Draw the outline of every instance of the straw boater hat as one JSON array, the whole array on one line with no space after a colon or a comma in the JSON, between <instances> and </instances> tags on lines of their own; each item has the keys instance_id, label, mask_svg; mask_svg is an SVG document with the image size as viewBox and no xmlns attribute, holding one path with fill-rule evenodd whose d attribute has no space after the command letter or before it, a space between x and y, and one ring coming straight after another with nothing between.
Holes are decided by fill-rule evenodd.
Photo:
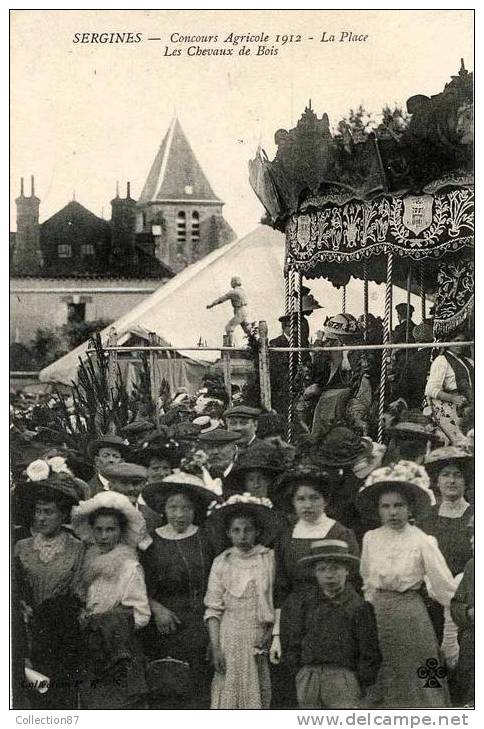
<instances>
[{"instance_id":1,"label":"straw boater hat","mask_svg":"<svg viewBox=\"0 0 484 729\"><path fill-rule=\"evenodd\" d=\"M226 542L226 533L234 517L247 515L253 518L259 531L258 542L267 546L273 543L277 535L287 524L285 516L280 512L272 508L272 503L269 499L254 497L247 493L231 495L224 503L216 504L210 510L207 522L207 528L213 531Z\"/></svg>"},{"instance_id":2,"label":"straw boater hat","mask_svg":"<svg viewBox=\"0 0 484 729\"><path fill-rule=\"evenodd\" d=\"M135 508L124 494L112 491L102 491L90 499L82 502L72 510L72 526L77 535L84 541L90 543L94 542L93 530L88 518L100 509L112 509L121 513L127 519L127 532L124 536L125 543L134 548L146 540L146 525L142 514Z\"/></svg>"},{"instance_id":3,"label":"straw boater hat","mask_svg":"<svg viewBox=\"0 0 484 729\"><path fill-rule=\"evenodd\" d=\"M424 466L432 481L436 480L441 470L446 466L450 464L456 465L460 467L466 480L467 480L473 465L473 456L467 451L456 446L446 446L435 449L429 453L424 462Z\"/></svg>"},{"instance_id":4,"label":"straw boater hat","mask_svg":"<svg viewBox=\"0 0 484 729\"><path fill-rule=\"evenodd\" d=\"M118 450L123 458L128 452L129 447L127 441L116 435L111 435L107 434L99 437L89 443L88 448L88 454L92 461L98 453L100 449L104 447Z\"/></svg>"},{"instance_id":5,"label":"straw boater hat","mask_svg":"<svg viewBox=\"0 0 484 729\"><path fill-rule=\"evenodd\" d=\"M208 507L216 498L215 493L206 487L203 480L197 476L179 471L168 476L161 480L155 480L144 487L141 494L144 501L151 509L159 514L164 514L164 508L169 497L175 494L181 493L187 496L193 503L195 510L194 524L199 524L205 519Z\"/></svg>"},{"instance_id":6,"label":"straw boater hat","mask_svg":"<svg viewBox=\"0 0 484 729\"><path fill-rule=\"evenodd\" d=\"M356 498L356 505L360 512L367 517L374 518L378 508L378 501L381 494L392 490L402 493L411 503L413 516L416 516L424 511L430 506L435 504L435 497L431 490L428 476L424 468L411 461L400 461L400 462L374 470L366 480L364 486L360 489Z\"/></svg>"},{"instance_id":7,"label":"straw boater hat","mask_svg":"<svg viewBox=\"0 0 484 729\"><path fill-rule=\"evenodd\" d=\"M243 487L244 478L244 474L248 471L256 469L265 471L274 478L283 471L284 466L282 462L280 450L268 443L263 441L255 444L251 448L244 451L236 461L227 477L223 480L229 491L235 491Z\"/></svg>"},{"instance_id":8,"label":"straw boater hat","mask_svg":"<svg viewBox=\"0 0 484 729\"><path fill-rule=\"evenodd\" d=\"M360 561L358 557L350 553L348 544L345 541L333 539L323 539L312 543L310 549L310 553L300 558L298 562L301 567L311 566L322 561L338 562L350 568L354 569L358 567Z\"/></svg>"}]
</instances>

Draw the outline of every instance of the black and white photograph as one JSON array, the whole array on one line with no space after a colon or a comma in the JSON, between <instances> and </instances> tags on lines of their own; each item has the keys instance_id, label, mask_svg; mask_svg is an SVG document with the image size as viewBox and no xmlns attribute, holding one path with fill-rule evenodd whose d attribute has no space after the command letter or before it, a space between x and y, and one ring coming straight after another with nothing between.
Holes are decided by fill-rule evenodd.
<instances>
[{"instance_id":1,"label":"black and white photograph","mask_svg":"<svg viewBox=\"0 0 484 729\"><path fill-rule=\"evenodd\" d=\"M248 719L298 726L313 718L369 727L412 716L421 724L475 726L474 454L475 278L474 239L474 13L473 9L223 10L10 9L9 445L10 449L10 707L19 725L57 716L81 727L85 710L190 710L203 726L218 727L216 710L256 710ZM238 716L218 715L224 726Z\"/></svg>"}]
</instances>

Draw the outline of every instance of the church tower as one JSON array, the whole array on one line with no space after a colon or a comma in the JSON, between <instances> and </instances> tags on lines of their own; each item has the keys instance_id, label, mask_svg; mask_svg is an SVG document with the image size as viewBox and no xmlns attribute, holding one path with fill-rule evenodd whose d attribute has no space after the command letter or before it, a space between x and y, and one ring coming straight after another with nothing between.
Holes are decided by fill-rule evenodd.
<instances>
[{"instance_id":1,"label":"church tower","mask_svg":"<svg viewBox=\"0 0 484 729\"><path fill-rule=\"evenodd\" d=\"M16 198L17 216L17 231L15 237L15 245L12 264L13 270L16 275L34 275L40 272L43 264L40 243L39 211L40 199L35 196L34 185L34 177L31 176L31 193L29 198L24 195L24 179L21 178L20 196Z\"/></svg>"},{"instance_id":2,"label":"church tower","mask_svg":"<svg viewBox=\"0 0 484 729\"><path fill-rule=\"evenodd\" d=\"M222 216L223 203L215 194L196 158L177 118L175 117L156 155L136 207L136 232L140 238L150 234L153 238L156 257L176 272L204 256L212 250L234 239L236 234Z\"/></svg>"}]
</instances>

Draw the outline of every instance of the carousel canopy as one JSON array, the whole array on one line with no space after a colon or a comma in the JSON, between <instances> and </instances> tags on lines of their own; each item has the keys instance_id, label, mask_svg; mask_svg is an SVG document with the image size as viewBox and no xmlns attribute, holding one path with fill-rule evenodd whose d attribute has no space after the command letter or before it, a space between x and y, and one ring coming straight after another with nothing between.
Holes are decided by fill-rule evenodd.
<instances>
[{"instance_id":1,"label":"carousel canopy","mask_svg":"<svg viewBox=\"0 0 484 729\"><path fill-rule=\"evenodd\" d=\"M331 135L327 114L319 118L309 105L294 129L276 131L275 138L278 150L271 162L261 148L249 163L250 183L276 227L286 233L286 267L310 278L326 277L336 286L346 285L351 277L368 278L379 283L387 279L387 254L393 254L393 280L404 281L409 275L429 292L437 290L442 298L440 309L451 322L462 321L469 312L473 299L474 190L473 185L473 76L462 64L459 73L451 79L442 92L433 96L415 95L407 100L407 110L411 117L408 124L390 128L382 123L373 133L355 139L347 126L340 125L340 134Z\"/></svg>"}]
</instances>

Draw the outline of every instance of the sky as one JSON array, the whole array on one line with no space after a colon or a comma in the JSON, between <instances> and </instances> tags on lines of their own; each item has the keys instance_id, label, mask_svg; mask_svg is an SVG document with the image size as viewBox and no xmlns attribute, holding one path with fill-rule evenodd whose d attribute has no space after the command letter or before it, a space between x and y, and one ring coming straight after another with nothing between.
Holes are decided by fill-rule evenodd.
<instances>
[{"instance_id":1,"label":"sky","mask_svg":"<svg viewBox=\"0 0 484 729\"><path fill-rule=\"evenodd\" d=\"M21 177L35 176L35 192L41 200L40 219L45 220L74 198L95 213L108 218L118 179L122 190L129 179L133 198L138 198L152 162L172 118L176 114L216 194L225 201L224 215L240 236L255 228L263 211L249 184L247 165L260 143L271 159L275 155L274 134L277 129L294 127L309 100L319 117L326 111L332 126L360 103L377 118L384 104L404 106L407 98L415 94L437 94L458 70L463 57L469 70L473 70L473 12L465 10L237 11L158 11L19 10L11 12L11 229L15 229L15 203ZM74 33L141 32L141 42L129 44L73 44ZM252 52L247 56L237 55L241 47L220 42L231 33L270 36L265 49L278 49L277 55L256 56L258 42L245 44ZM234 56L187 57L186 48L196 45L202 48L234 48ZM170 43L172 33L187 36L218 35L217 43ZM366 41L339 41L341 31L367 37ZM275 35L293 35L293 42L276 43ZM335 42L319 42L324 33L335 36ZM170 52L182 48L182 55L165 55L165 46Z\"/></svg>"}]
</instances>

